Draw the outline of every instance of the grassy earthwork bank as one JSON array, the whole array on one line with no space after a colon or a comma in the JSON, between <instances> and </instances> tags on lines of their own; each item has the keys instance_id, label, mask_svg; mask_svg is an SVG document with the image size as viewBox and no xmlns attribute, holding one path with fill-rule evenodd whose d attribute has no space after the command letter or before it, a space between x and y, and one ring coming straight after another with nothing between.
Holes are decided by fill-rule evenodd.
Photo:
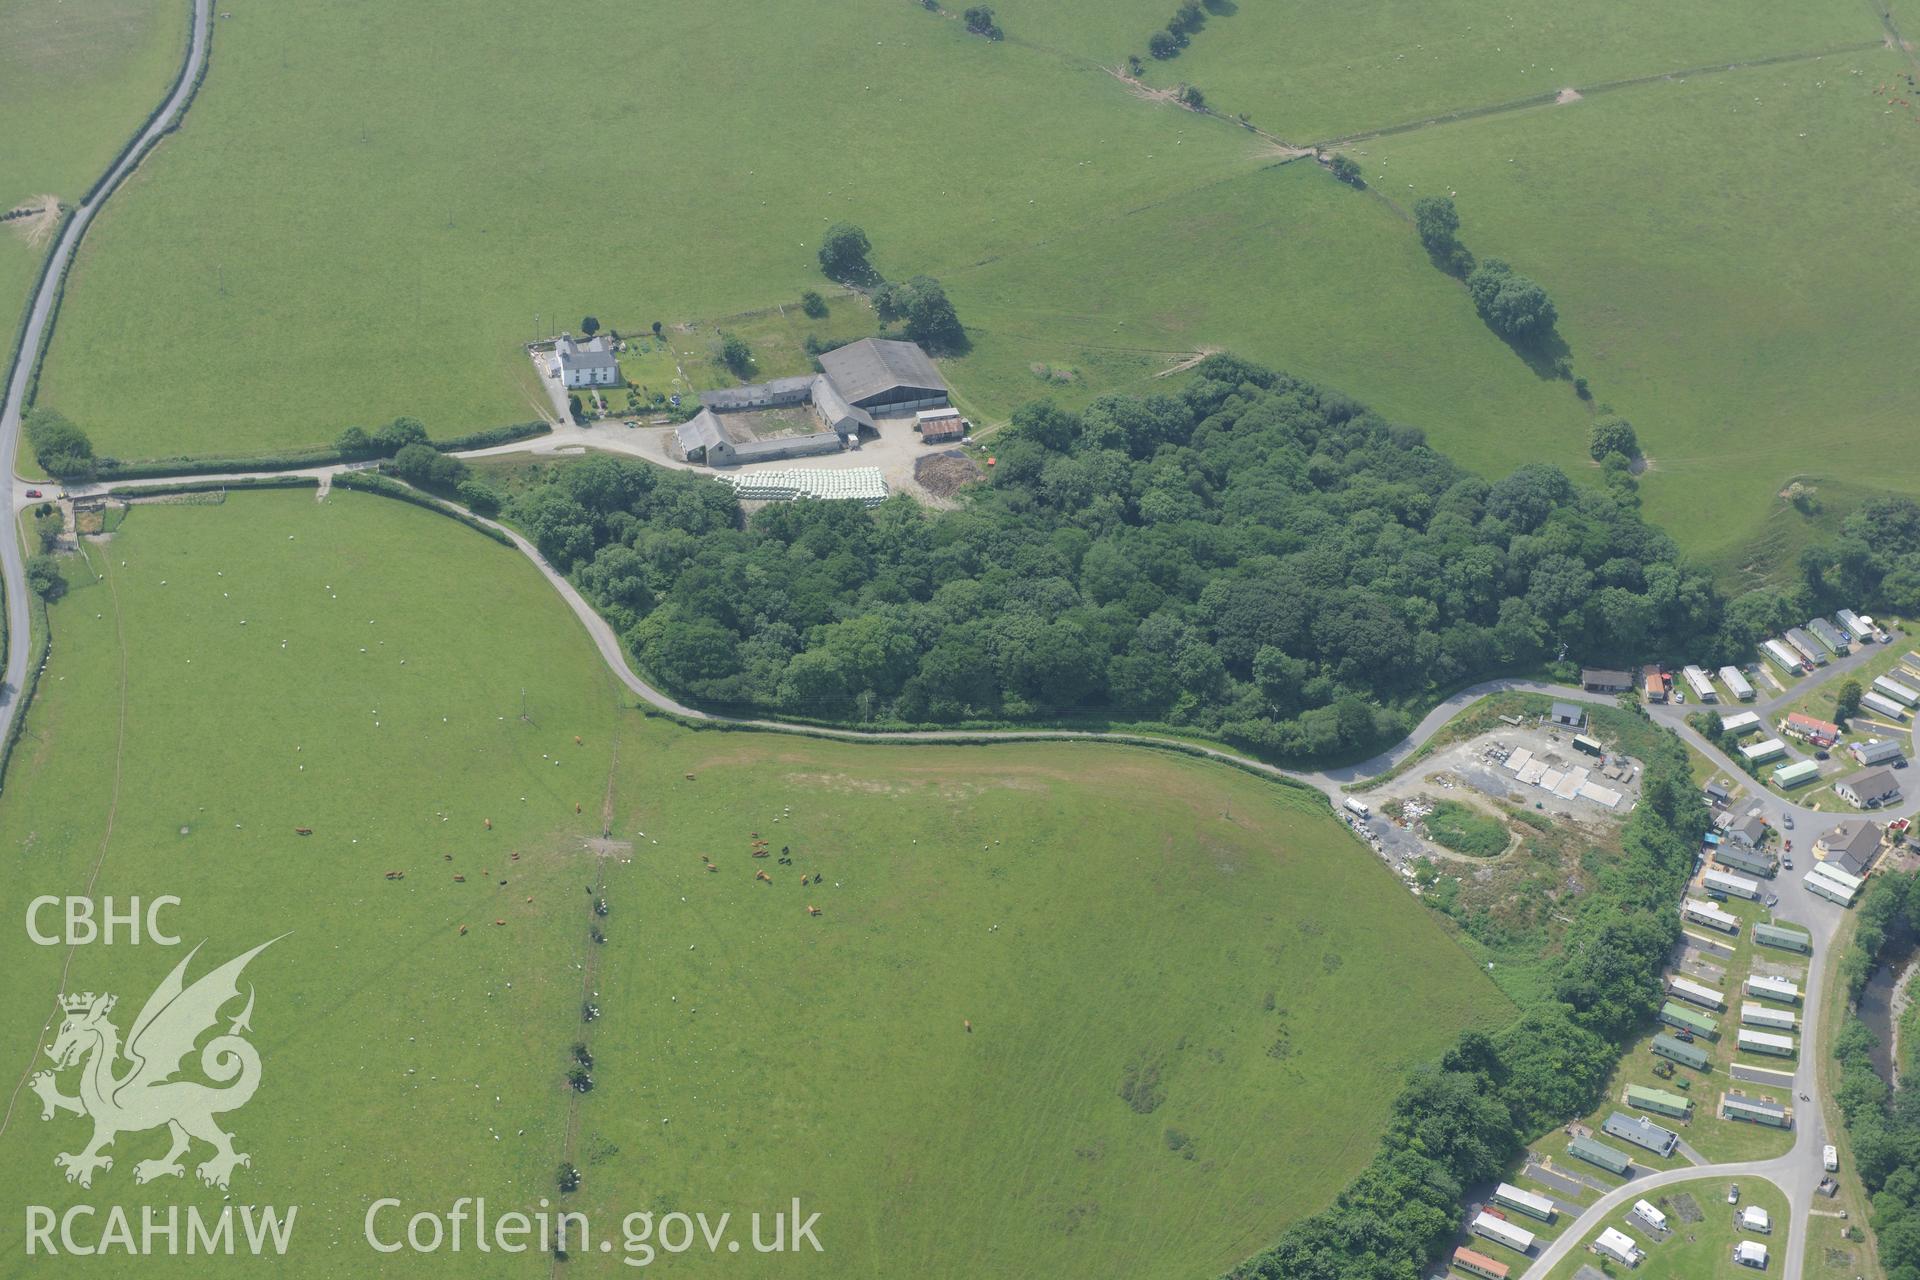
<instances>
[{"instance_id":1,"label":"grassy earthwork bank","mask_svg":"<svg viewBox=\"0 0 1920 1280\"><path fill-rule=\"evenodd\" d=\"M575 621L525 561L445 519L367 494L233 493L222 505L145 505L67 568L75 589L53 609L54 656L0 804L8 869L18 894L179 895L168 924L202 951L193 973L285 932L247 971L265 1079L258 1097L224 1119L254 1163L235 1174L234 1202L301 1206L289 1274L378 1275L388 1263L360 1239L366 1204L388 1194L420 1209L483 1193L498 1210L535 1208L566 1158L583 1172L576 1204L618 1243L618 1216L637 1210L769 1211L797 1196L820 1213L825 1254L764 1263L814 1274L972 1274L1220 1271L1332 1197L1365 1161L1405 1075L1468 1027L1504 1025L1513 1007L1314 799L1214 765L1103 746L882 747L683 730L628 710ZM53 992L115 991L121 1028L183 952L150 946L39 947L15 932L0 943L14 980L0 996L19 1075L39 1069ZM8 1203L223 1203L191 1181L134 1187L132 1163L159 1154L164 1136L125 1134L88 1192L62 1182L51 1158L82 1139L72 1116L46 1125L26 1092L0 1133ZM468 1252L409 1261L448 1274L520 1274L527 1260ZM580 1096L565 1081L573 1043L589 1045L596 1088ZM142 1263L152 1274L219 1274L222 1264L183 1258ZM625 1273L597 1251L570 1264L587 1274Z\"/></svg>"}]
</instances>

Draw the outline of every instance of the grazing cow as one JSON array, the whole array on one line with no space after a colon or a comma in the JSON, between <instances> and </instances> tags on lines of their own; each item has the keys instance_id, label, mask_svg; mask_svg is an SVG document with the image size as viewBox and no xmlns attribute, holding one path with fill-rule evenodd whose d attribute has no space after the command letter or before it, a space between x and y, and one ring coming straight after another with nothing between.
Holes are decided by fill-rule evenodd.
<instances>
[{"instance_id":1,"label":"grazing cow","mask_svg":"<svg viewBox=\"0 0 1920 1280\"><path fill-rule=\"evenodd\" d=\"M485 829L490 831L493 827L493 825L490 818L483 819L485 825Z\"/></svg>"},{"instance_id":2,"label":"grazing cow","mask_svg":"<svg viewBox=\"0 0 1920 1280\"><path fill-rule=\"evenodd\" d=\"M963 1019L963 1025L966 1032L970 1034L972 1030L970 1019Z\"/></svg>"},{"instance_id":3,"label":"grazing cow","mask_svg":"<svg viewBox=\"0 0 1920 1280\"><path fill-rule=\"evenodd\" d=\"M305 836L310 836L312 833L312 828L308 827L295 827L296 835Z\"/></svg>"},{"instance_id":4,"label":"grazing cow","mask_svg":"<svg viewBox=\"0 0 1920 1280\"><path fill-rule=\"evenodd\" d=\"M508 923L503 919L496 919L493 923L497 926L503 926Z\"/></svg>"},{"instance_id":5,"label":"grazing cow","mask_svg":"<svg viewBox=\"0 0 1920 1280\"><path fill-rule=\"evenodd\" d=\"M771 877L763 871L756 871L755 875L755 879L759 881L764 881L770 884L772 883Z\"/></svg>"},{"instance_id":6,"label":"grazing cow","mask_svg":"<svg viewBox=\"0 0 1920 1280\"><path fill-rule=\"evenodd\" d=\"M468 932L469 926L465 924L459 926L458 932L460 936L465 936Z\"/></svg>"},{"instance_id":7,"label":"grazing cow","mask_svg":"<svg viewBox=\"0 0 1920 1280\"><path fill-rule=\"evenodd\" d=\"M465 883L466 877L461 874L456 874L453 878L456 883Z\"/></svg>"},{"instance_id":8,"label":"grazing cow","mask_svg":"<svg viewBox=\"0 0 1920 1280\"><path fill-rule=\"evenodd\" d=\"M575 735L574 740L577 745L582 745L582 739L579 735Z\"/></svg>"},{"instance_id":9,"label":"grazing cow","mask_svg":"<svg viewBox=\"0 0 1920 1280\"><path fill-rule=\"evenodd\" d=\"M398 870L393 870L385 873L385 878L391 881L403 879L405 872Z\"/></svg>"},{"instance_id":10,"label":"grazing cow","mask_svg":"<svg viewBox=\"0 0 1920 1280\"><path fill-rule=\"evenodd\" d=\"M707 867L707 871L717 873L718 866L708 862Z\"/></svg>"},{"instance_id":11,"label":"grazing cow","mask_svg":"<svg viewBox=\"0 0 1920 1280\"><path fill-rule=\"evenodd\" d=\"M822 915L822 909L810 904L806 908L809 915L816 917Z\"/></svg>"}]
</instances>

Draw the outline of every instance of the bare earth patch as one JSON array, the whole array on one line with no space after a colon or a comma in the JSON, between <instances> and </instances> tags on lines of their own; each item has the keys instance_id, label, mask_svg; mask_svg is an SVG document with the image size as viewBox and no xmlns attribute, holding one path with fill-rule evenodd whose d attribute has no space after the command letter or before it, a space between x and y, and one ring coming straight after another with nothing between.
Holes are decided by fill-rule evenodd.
<instances>
[{"instance_id":1,"label":"bare earth patch","mask_svg":"<svg viewBox=\"0 0 1920 1280\"><path fill-rule=\"evenodd\" d=\"M952 498L963 486L979 481L983 475L982 468L971 456L958 449L922 456L914 461L914 481L929 493L943 499Z\"/></svg>"},{"instance_id":2,"label":"bare earth patch","mask_svg":"<svg viewBox=\"0 0 1920 1280\"><path fill-rule=\"evenodd\" d=\"M1568 104L1582 100L1583 95L1571 87L1560 90L1556 98L1556 105L1562 105Z\"/></svg>"},{"instance_id":3,"label":"bare earth patch","mask_svg":"<svg viewBox=\"0 0 1920 1280\"><path fill-rule=\"evenodd\" d=\"M60 200L50 193L27 198L15 207L35 210L27 216L8 219L7 225L17 234L22 236L30 247L42 247L49 241L60 219Z\"/></svg>"}]
</instances>

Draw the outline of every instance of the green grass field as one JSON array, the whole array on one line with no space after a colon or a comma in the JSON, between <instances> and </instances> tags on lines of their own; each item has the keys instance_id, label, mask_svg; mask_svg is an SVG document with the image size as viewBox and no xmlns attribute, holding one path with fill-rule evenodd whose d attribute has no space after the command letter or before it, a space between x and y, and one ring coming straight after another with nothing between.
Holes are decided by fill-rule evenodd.
<instances>
[{"instance_id":1,"label":"green grass field","mask_svg":"<svg viewBox=\"0 0 1920 1280\"><path fill-rule=\"evenodd\" d=\"M1575 87L1877 39L1879 27L1867 6L1836 0L1800 5L1774 0L1752 5L1720 0L1679 11L1643 0L1576 8L1535 0L1489 8L1472 0L1417 4L1394 2L1306 9L1225 1L1207 5L1210 20L1178 57L1164 62L1146 58L1146 81L1156 87L1192 83L1203 88L1212 107L1228 114L1247 112L1255 124L1298 145ZM1115 67L1130 53L1147 56L1147 39L1178 7L1163 0L1127 0L1090 8L1050 5L997 8L1009 37L1058 45Z\"/></svg>"},{"instance_id":2,"label":"green grass field","mask_svg":"<svg viewBox=\"0 0 1920 1280\"><path fill-rule=\"evenodd\" d=\"M1580 103L1382 139L1355 149L1377 189L1404 203L1417 195L1456 192L1464 243L1480 257L1501 256L1544 283L1560 308L1560 332L1597 397L1634 422L1653 469L1641 480L1647 514L1686 546L1715 561L1730 582L1790 578L1801 518L1774 495L1797 477L1822 487L1822 502L1845 504L1876 490L1908 491L1920 478L1920 454L1910 448L1913 404L1884 372L1907 363L1920 322L1920 298L1888 264L1920 239L1920 170L1910 160L1920 137L1920 110L1888 105L1885 87L1910 66L1893 52L1867 52L1678 81L1600 96Z\"/></svg>"},{"instance_id":3,"label":"green grass field","mask_svg":"<svg viewBox=\"0 0 1920 1280\"><path fill-rule=\"evenodd\" d=\"M1788 1220L1786 1198L1772 1183L1752 1178L1739 1179L1739 1208L1755 1204L1767 1211L1774 1226L1770 1235L1758 1235L1739 1230L1735 1220L1736 1206L1727 1204L1727 1179L1703 1179L1662 1188L1650 1199L1667 1215L1672 1231L1660 1241L1626 1208L1611 1214L1588 1234L1590 1239L1609 1226L1627 1232L1646 1252L1646 1258L1631 1272L1616 1263L1606 1263L1607 1274L1628 1274L1647 1280L1729 1280L1756 1275L1755 1271L1732 1262L1732 1251L1736 1240L1756 1240L1766 1246L1770 1256L1766 1274L1776 1274L1789 1251L1800 1247ZM1577 1250L1550 1273L1551 1280L1570 1280L1582 1265L1600 1266L1604 1260L1582 1248Z\"/></svg>"},{"instance_id":4,"label":"green grass field","mask_svg":"<svg viewBox=\"0 0 1920 1280\"><path fill-rule=\"evenodd\" d=\"M123 457L330 441L344 425L415 412L439 435L528 417L531 378L517 345L553 321L570 328L588 311L625 328L723 317L772 306L824 285L813 254L826 223L851 217L873 236L876 264L892 276L952 269L1074 233L1094 212L1147 205L1263 163L1264 144L1170 108L1138 102L1112 77L1043 52L969 38L954 24L891 0L867 0L818 13L765 2L721 12L657 7L596 14L592 48L550 14L495 0L458 8L461 39L448 40L450 7L349 3L320 10L262 8L221 23L212 71L188 121L88 239L42 392ZM748 79L716 73L716 55L731 66L791 69ZM921 91L932 84L964 96L966 111L935 104ZM475 74L508 60L514 75Z\"/></svg>"},{"instance_id":5,"label":"green grass field","mask_svg":"<svg viewBox=\"0 0 1920 1280\"><path fill-rule=\"evenodd\" d=\"M56 0L0 0L0 117L9 123L0 132L0 210L53 207L53 201L75 204L164 95L184 56L189 14L188 0L94 0L85 4ZM10 352L14 326L52 242L50 225L27 234L28 221L0 225L0 331Z\"/></svg>"},{"instance_id":6,"label":"green grass field","mask_svg":"<svg viewBox=\"0 0 1920 1280\"><path fill-rule=\"evenodd\" d=\"M180 895L169 922L212 963L291 929L248 970L266 1082L255 1102L225 1118L254 1164L235 1175L234 1203L301 1205L290 1271L333 1276L386 1274L359 1229L377 1194L423 1209L485 1193L497 1210L534 1207L567 1152L585 1174L576 1202L607 1231L629 1210L766 1211L796 1195L819 1212L826 1251L809 1274L1218 1272L1327 1201L1366 1159L1402 1075L1470 1024L1496 1025L1513 1007L1317 801L1221 767L1135 749L1053 744L983 748L876 747L680 729L627 710L577 623L520 557L415 508L360 495L295 493L136 509L53 613L55 653L0 803L15 894ZM62 986L120 993L120 1028L180 954L151 946L38 947L14 929L0 946L14 979L0 996L19 1077L35 1068L53 993ZM160 1152L159 1135L124 1136L90 1192L63 1183L51 1159L81 1139L72 1116L44 1125L26 1093L0 1131L10 1204L221 1202L191 1182L134 1188L130 1165ZM472 1252L411 1261L463 1274L517 1274L526 1264ZM598 1089L578 1099L564 1087L569 1044L590 1039ZM587 941L594 884L609 900L604 947ZM633 850L588 851L604 824ZM594 1275L625 1272L597 1255L577 1265ZM184 1257L150 1270L206 1274ZM749 856L755 830L777 856ZM582 1025L588 992L605 1015Z\"/></svg>"}]
</instances>

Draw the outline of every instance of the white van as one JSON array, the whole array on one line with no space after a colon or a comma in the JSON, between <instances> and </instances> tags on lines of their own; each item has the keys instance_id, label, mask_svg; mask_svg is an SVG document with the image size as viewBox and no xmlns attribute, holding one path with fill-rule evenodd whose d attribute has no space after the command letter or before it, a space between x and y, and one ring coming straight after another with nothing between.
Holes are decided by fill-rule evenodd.
<instances>
[{"instance_id":1,"label":"white van","mask_svg":"<svg viewBox=\"0 0 1920 1280\"><path fill-rule=\"evenodd\" d=\"M1370 817L1370 809L1368 805L1355 798L1346 798L1344 802L1344 808L1359 817L1364 819Z\"/></svg>"}]
</instances>

